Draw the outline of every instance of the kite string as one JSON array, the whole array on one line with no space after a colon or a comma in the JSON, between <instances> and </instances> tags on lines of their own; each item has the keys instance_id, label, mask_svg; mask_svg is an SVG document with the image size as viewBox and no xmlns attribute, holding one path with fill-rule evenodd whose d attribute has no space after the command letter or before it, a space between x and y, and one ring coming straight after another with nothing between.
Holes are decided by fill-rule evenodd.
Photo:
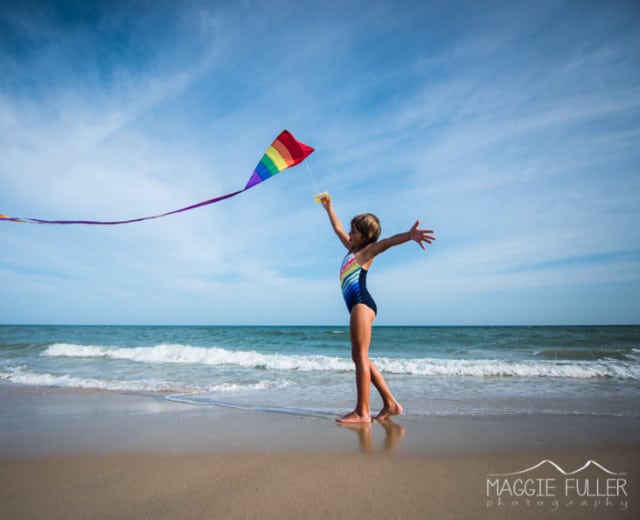
<instances>
[{"instance_id":1,"label":"kite string","mask_svg":"<svg viewBox=\"0 0 640 520\"><path fill-rule=\"evenodd\" d=\"M318 185L315 177L313 174L311 169L309 165L309 160L307 159L304 163L306 166L311 179L314 187L316 191L314 192L316 193L320 193L321 191Z\"/></svg>"}]
</instances>

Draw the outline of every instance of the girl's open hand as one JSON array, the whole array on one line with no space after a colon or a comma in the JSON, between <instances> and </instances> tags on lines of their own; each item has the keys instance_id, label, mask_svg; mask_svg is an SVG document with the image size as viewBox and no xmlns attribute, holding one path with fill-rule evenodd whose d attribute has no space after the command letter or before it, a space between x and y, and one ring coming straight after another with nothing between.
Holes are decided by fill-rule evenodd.
<instances>
[{"instance_id":1,"label":"girl's open hand","mask_svg":"<svg viewBox=\"0 0 640 520\"><path fill-rule=\"evenodd\" d=\"M430 244L436 240L433 230L427 230L419 229L420 222L418 219L409 232L410 238L418 243L422 249L426 249L425 243Z\"/></svg>"}]
</instances>

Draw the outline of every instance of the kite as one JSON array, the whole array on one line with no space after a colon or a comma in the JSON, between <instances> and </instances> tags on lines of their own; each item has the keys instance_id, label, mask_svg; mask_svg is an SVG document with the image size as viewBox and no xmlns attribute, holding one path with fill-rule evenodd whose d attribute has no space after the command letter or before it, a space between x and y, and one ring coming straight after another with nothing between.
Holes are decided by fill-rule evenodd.
<instances>
[{"instance_id":1,"label":"kite","mask_svg":"<svg viewBox=\"0 0 640 520\"><path fill-rule=\"evenodd\" d=\"M18 222L36 224L76 224L99 225L115 225L132 223L155 219L187 211L222 201L238 195L275 175L283 170L301 163L305 158L313 152L314 148L296 140L290 132L283 130L269 147L256 167L247 183L243 189L207 200L179 209L156 215L125 220L115 221L67 220L45 220L33 218L18 218L0 214L0 221Z\"/></svg>"}]
</instances>

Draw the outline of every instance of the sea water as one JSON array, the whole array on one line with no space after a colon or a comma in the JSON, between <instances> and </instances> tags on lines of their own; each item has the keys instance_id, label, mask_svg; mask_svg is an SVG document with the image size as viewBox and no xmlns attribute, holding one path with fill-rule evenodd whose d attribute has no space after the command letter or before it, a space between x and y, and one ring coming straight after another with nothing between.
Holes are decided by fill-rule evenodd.
<instances>
[{"instance_id":1,"label":"sea water","mask_svg":"<svg viewBox=\"0 0 640 520\"><path fill-rule=\"evenodd\" d=\"M349 332L347 327L85 326L4 326L0 326L0 386L18 385L158 393L168 399L185 403L316 414L341 414L353 408L355 401L354 367L351 358ZM403 404L408 416L461 415L581 414L640 417L640 326L605 326L601 327L374 327L370 356L383 373L396 398ZM372 407L382 406L376 391L372 388Z\"/></svg>"}]
</instances>

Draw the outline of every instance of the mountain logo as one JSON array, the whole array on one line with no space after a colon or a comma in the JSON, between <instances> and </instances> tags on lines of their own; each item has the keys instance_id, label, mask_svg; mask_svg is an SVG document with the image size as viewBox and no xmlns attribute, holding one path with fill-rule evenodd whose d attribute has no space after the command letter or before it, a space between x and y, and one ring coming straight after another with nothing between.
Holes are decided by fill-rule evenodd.
<instances>
[{"instance_id":1,"label":"mountain logo","mask_svg":"<svg viewBox=\"0 0 640 520\"><path fill-rule=\"evenodd\" d=\"M548 459L544 459L538 463L528 468L519 471L508 473L494 473L487 475L494 477L504 477L522 475L545 466L551 466L565 476L573 476L591 467L595 467L612 476L622 476L628 474L625 472L615 472L611 471L598 462L591 459L587 461L584 465L577 469L568 472L556 463Z\"/></svg>"}]
</instances>

